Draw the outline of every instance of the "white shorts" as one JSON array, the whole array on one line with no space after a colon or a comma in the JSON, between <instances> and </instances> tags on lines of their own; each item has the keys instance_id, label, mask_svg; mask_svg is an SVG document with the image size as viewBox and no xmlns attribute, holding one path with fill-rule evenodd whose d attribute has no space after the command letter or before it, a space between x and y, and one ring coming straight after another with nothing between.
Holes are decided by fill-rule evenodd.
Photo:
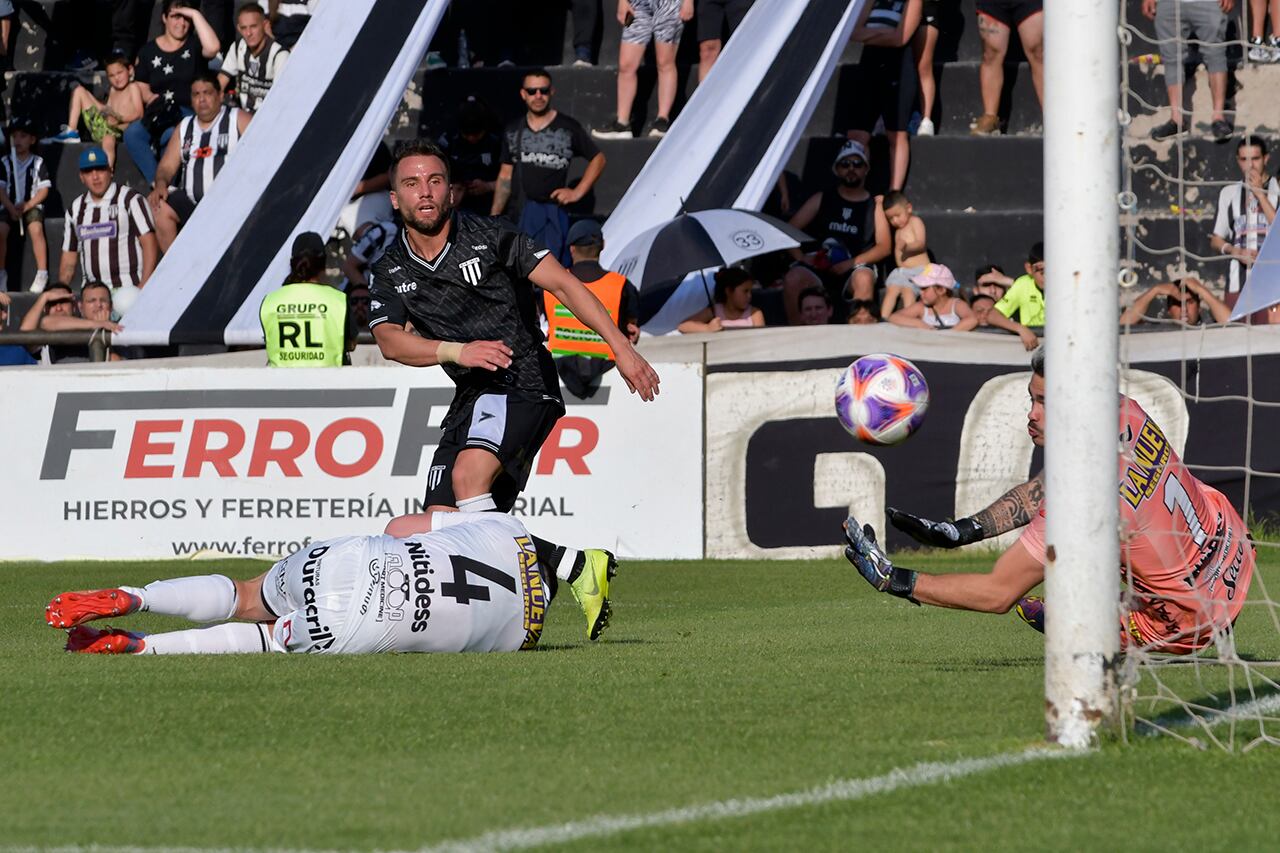
<instances>
[{"instance_id":1,"label":"white shorts","mask_svg":"<svg viewBox=\"0 0 1280 853\"><path fill-rule=\"evenodd\" d=\"M268 573L262 588L263 605L278 617L273 632L276 643L289 652L334 653L512 651L535 646L540 636L549 595L537 565L536 548L521 522L499 513L436 513L432 532L399 539L388 536L344 537L314 543L277 563Z\"/></svg>"}]
</instances>

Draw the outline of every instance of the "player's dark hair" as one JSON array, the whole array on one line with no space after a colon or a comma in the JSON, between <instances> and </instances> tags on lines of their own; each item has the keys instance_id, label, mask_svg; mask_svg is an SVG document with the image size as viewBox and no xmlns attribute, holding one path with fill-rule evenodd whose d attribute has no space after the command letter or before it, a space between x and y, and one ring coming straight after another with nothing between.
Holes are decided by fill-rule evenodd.
<instances>
[{"instance_id":1,"label":"player's dark hair","mask_svg":"<svg viewBox=\"0 0 1280 853\"><path fill-rule=\"evenodd\" d=\"M994 297L988 294L969 290L964 295L965 300L971 307L980 299L986 299L991 300L993 304L997 301Z\"/></svg>"},{"instance_id":2,"label":"player's dark hair","mask_svg":"<svg viewBox=\"0 0 1280 853\"><path fill-rule=\"evenodd\" d=\"M312 282L318 280L324 273L326 262L326 257L324 253L303 252L290 258L290 273L288 281L293 282Z\"/></svg>"},{"instance_id":3,"label":"player's dark hair","mask_svg":"<svg viewBox=\"0 0 1280 853\"><path fill-rule=\"evenodd\" d=\"M1044 243L1042 241L1034 243L1028 254L1027 263L1033 265L1044 261Z\"/></svg>"},{"instance_id":4,"label":"player's dark hair","mask_svg":"<svg viewBox=\"0 0 1280 853\"><path fill-rule=\"evenodd\" d=\"M121 65L127 69L133 66L132 60L126 55L122 53L113 53L106 61L104 67L108 68L113 65Z\"/></svg>"},{"instance_id":5,"label":"player's dark hair","mask_svg":"<svg viewBox=\"0 0 1280 853\"><path fill-rule=\"evenodd\" d=\"M390 173L394 178L400 162L411 157L424 156L434 156L443 162L446 180L451 183L451 165L447 152L432 140L421 138L409 140L404 140L397 143L392 154L392 164Z\"/></svg>"},{"instance_id":6,"label":"player's dark hair","mask_svg":"<svg viewBox=\"0 0 1280 853\"><path fill-rule=\"evenodd\" d=\"M799 294L798 305L802 306L805 299L815 297L822 299L825 304L828 308L834 308L830 296L823 287L814 285L805 289Z\"/></svg>"},{"instance_id":7,"label":"player's dark hair","mask_svg":"<svg viewBox=\"0 0 1280 853\"><path fill-rule=\"evenodd\" d=\"M211 70L205 70L197 71L193 76L191 81L192 85L198 82L203 82L208 83L213 86L214 90L220 93L222 90L222 85L217 73Z\"/></svg>"},{"instance_id":8,"label":"player's dark hair","mask_svg":"<svg viewBox=\"0 0 1280 853\"><path fill-rule=\"evenodd\" d=\"M1243 135L1237 146L1237 152L1246 147L1257 147L1262 155L1266 156L1268 152L1268 147L1265 139L1261 136L1253 134Z\"/></svg>"},{"instance_id":9,"label":"player's dark hair","mask_svg":"<svg viewBox=\"0 0 1280 853\"><path fill-rule=\"evenodd\" d=\"M854 317L860 312L865 309L878 323L881 319L878 306L874 300L863 300L855 299L848 302L848 314L850 318Z\"/></svg>"},{"instance_id":10,"label":"player's dark hair","mask_svg":"<svg viewBox=\"0 0 1280 853\"><path fill-rule=\"evenodd\" d=\"M973 279L976 283L978 279L990 272L997 272L1003 275L1005 274L1003 268L996 264L992 263L986 263L976 268Z\"/></svg>"},{"instance_id":11,"label":"player's dark hair","mask_svg":"<svg viewBox=\"0 0 1280 853\"><path fill-rule=\"evenodd\" d=\"M551 74L545 67L536 67L526 71L521 78L522 82L532 77L543 78L547 79L549 84L553 84L553 79Z\"/></svg>"},{"instance_id":12,"label":"player's dark hair","mask_svg":"<svg viewBox=\"0 0 1280 853\"><path fill-rule=\"evenodd\" d=\"M1164 300L1166 313L1175 305L1179 307L1185 307L1186 303L1194 301L1198 304L1200 303L1200 297L1194 291L1188 290L1182 290L1180 296L1166 296ZM1177 279L1169 283L1181 289L1181 279Z\"/></svg>"},{"instance_id":13,"label":"player's dark hair","mask_svg":"<svg viewBox=\"0 0 1280 853\"><path fill-rule=\"evenodd\" d=\"M902 191L896 190L892 190L884 195L883 200L883 209L887 211L893 208L906 205L910 203L909 199Z\"/></svg>"},{"instance_id":14,"label":"player's dark hair","mask_svg":"<svg viewBox=\"0 0 1280 853\"><path fill-rule=\"evenodd\" d=\"M739 286L744 283L752 281L750 274L742 268L730 266L723 268L715 273L715 279L714 302L725 303L728 291Z\"/></svg>"},{"instance_id":15,"label":"player's dark hair","mask_svg":"<svg viewBox=\"0 0 1280 853\"><path fill-rule=\"evenodd\" d=\"M1045 351L1042 343L1032 354L1031 361L1031 367L1034 374L1043 378L1045 375Z\"/></svg>"}]
</instances>

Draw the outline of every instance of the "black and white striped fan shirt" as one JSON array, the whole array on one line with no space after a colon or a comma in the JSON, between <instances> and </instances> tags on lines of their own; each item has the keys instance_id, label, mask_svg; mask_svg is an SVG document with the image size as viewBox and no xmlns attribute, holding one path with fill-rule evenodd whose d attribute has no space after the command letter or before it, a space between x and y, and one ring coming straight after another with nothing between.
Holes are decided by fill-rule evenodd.
<instances>
[{"instance_id":1,"label":"black and white striped fan shirt","mask_svg":"<svg viewBox=\"0 0 1280 853\"><path fill-rule=\"evenodd\" d=\"M38 190L52 186L47 167L44 158L32 152L26 161L20 161L15 151L11 151L3 158L3 176L0 177L11 200L16 206L20 206L30 199Z\"/></svg>"},{"instance_id":2,"label":"black and white striped fan shirt","mask_svg":"<svg viewBox=\"0 0 1280 853\"><path fill-rule=\"evenodd\" d=\"M222 106L207 129L201 128L197 116L184 117L175 131L181 142L181 167L178 186L183 189L193 202L198 203L223 167L227 158L238 143L240 136L238 118L239 108Z\"/></svg>"},{"instance_id":3,"label":"black and white striped fan shirt","mask_svg":"<svg viewBox=\"0 0 1280 853\"><path fill-rule=\"evenodd\" d=\"M240 106L250 111L257 111L284 67L289 57L289 51L269 37L258 56L251 53L243 37L232 45L221 67L221 72L236 79L235 85Z\"/></svg>"},{"instance_id":4,"label":"black and white striped fan shirt","mask_svg":"<svg viewBox=\"0 0 1280 853\"><path fill-rule=\"evenodd\" d=\"M142 270L141 237L155 230L146 198L130 188L111 183L101 199L95 200L88 191L73 201L67 213L62 248L64 252L78 252L84 283L104 283L114 288L126 285L139 286Z\"/></svg>"}]
</instances>

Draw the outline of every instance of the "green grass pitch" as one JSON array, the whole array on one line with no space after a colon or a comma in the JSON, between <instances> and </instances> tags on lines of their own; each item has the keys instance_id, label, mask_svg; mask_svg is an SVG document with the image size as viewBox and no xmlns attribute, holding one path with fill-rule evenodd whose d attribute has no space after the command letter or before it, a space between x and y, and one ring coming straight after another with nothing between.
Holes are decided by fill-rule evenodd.
<instances>
[{"instance_id":1,"label":"green grass pitch","mask_svg":"<svg viewBox=\"0 0 1280 853\"><path fill-rule=\"evenodd\" d=\"M56 592L217 570L248 577L264 564L232 563L0 565L4 618L0 620L0 848L67 847L414 850L499 830L541 827L803 791L838 780L876 778L898 768L1017 752L1040 743L1043 732L1042 638L1011 616L990 616L917 607L873 592L843 561L756 563L628 563L616 581L615 621L602 644L585 643L580 616L567 592L552 606L541 650L521 654L357 657L281 656L115 658L65 655L61 634L42 624L42 605ZM1157 738L1110 744L1084 756L1025 764L849 800L615 832L548 845L559 850L1002 849L1273 849L1280 830L1280 747L1265 746L1237 756ZM1260 658L1280 659L1280 634L1263 609L1247 609L1238 628L1240 650ZM985 568L984 556L912 555L902 562L929 568ZM138 615L117 623L154 631L179 627L177 620ZM1267 588L1280 591L1280 553L1263 548Z\"/></svg>"}]
</instances>

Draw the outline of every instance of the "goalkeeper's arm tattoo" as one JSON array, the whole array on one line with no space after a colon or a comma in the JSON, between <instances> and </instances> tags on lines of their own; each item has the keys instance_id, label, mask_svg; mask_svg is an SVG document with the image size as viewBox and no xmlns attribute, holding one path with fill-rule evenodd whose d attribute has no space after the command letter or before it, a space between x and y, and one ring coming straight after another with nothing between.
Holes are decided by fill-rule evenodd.
<instances>
[{"instance_id":1,"label":"goalkeeper's arm tattoo","mask_svg":"<svg viewBox=\"0 0 1280 853\"><path fill-rule=\"evenodd\" d=\"M973 518L981 527L985 538L997 536L1028 524L1039 509L1044 499L1044 475L1042 471L1028 482L1013 488L987 508L975 514Z\"/></svg>"}]
</instances>

